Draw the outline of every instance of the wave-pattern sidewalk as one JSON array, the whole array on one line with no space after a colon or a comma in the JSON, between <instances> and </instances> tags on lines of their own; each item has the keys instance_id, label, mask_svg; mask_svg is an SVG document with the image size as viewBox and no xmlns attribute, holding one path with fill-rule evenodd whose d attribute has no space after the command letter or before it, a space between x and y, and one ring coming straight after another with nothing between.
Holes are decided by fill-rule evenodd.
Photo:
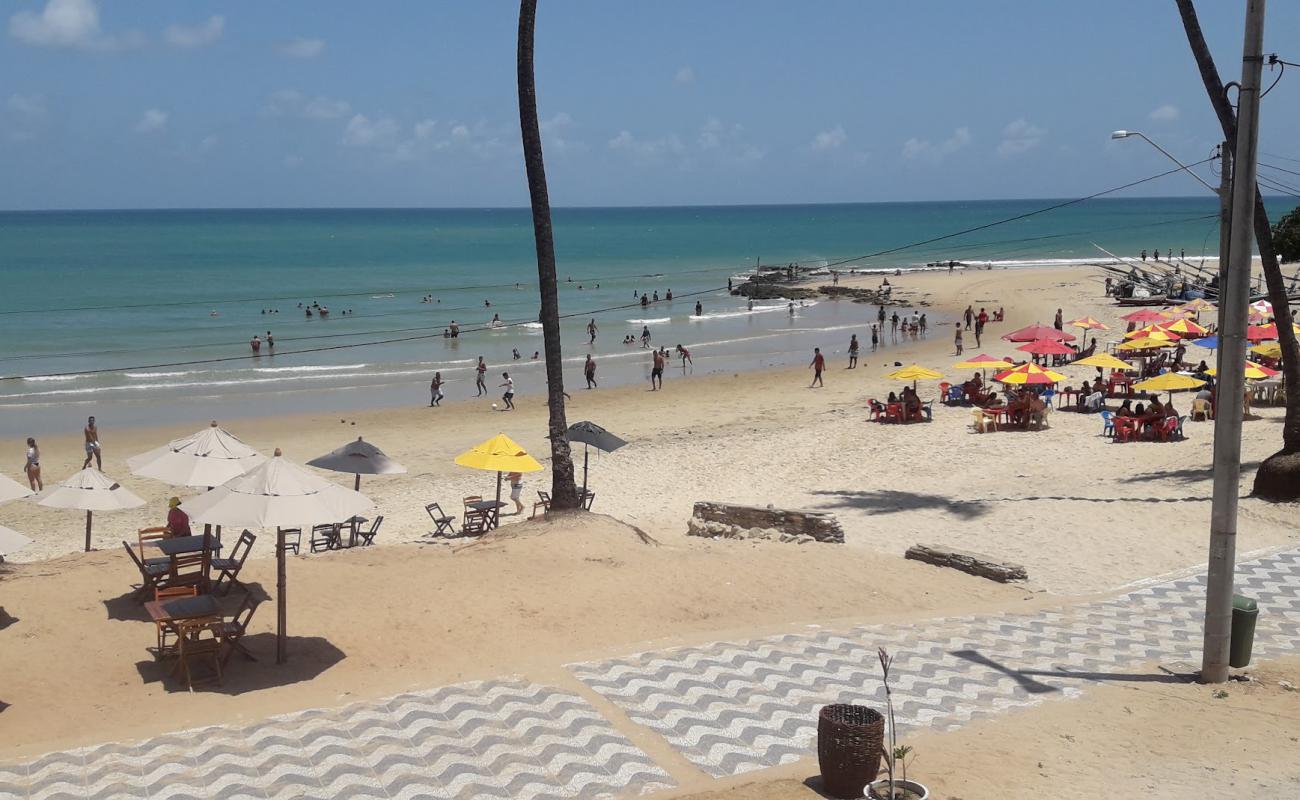
<instances>
[{"instance_id":1,"label":"wave-pattern sidewalk","mask_svg":"<svg viewBox=\"0 0 1300 800\"><path fill-rule=\"evenodd\" d=\"M883 646L895 655L895 707L900 727L954 728L974 718L1035 704L1046 698L1076 696L1084 685L1150 661L1199 661L1205 577L1197 576L1148 587L1111 600L1055 611L946 619L916 626L864 626L845 631L823 631L652 652L600 662L568 665L577 678L624 710L632 721L656 731L693 764L713 776L727 776L791 762L814 753L818 707L831 702L853 702L881 706L884 700L876 649ZM1300 549L1238 565L1237 592L1256 598L1262 611L1255 646L1256 659L1300 650Z\"/></svg>"}]
</instances>

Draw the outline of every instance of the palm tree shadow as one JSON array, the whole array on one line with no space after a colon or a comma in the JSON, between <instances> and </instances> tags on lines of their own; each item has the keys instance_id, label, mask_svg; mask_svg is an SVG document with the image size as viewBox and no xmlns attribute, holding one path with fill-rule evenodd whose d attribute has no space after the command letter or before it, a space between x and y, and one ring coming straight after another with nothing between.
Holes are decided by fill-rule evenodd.
<instances>
[{"instance_id":1,"label":"palm tree shadow","mask_svg":"<svg viewBox=\"0 0 1300 800\"><path fill-rule=\"evenodd\" d=\"M929 509L945 511L963 519L975 519L988 514L990 510L982 501L962 501L939 495L897 490L820 490L812 493L828 498L824 503L831 508L848 508L864 510L879 514L895 513Z\"/></svg>"},{"instance_id":2,"label":"palm tree shadow","mask_svg":"<svg viewBox=\"0 0 1300 800\"><path fill-rule=\"evenodd\" d=\"M994 660L975 650L951 651L953 656L969 661L1005 675L1013 679L1029 694L1044 694L1062 691L1059 688L1037 680L1036 676L1079 680L1093 682L1158 683L1185 683L1193 679L1183 675L1148 673L1108 673L1073 671L1067 669L1045 670L1017 669Z\"/></svg>"}]
</instances>

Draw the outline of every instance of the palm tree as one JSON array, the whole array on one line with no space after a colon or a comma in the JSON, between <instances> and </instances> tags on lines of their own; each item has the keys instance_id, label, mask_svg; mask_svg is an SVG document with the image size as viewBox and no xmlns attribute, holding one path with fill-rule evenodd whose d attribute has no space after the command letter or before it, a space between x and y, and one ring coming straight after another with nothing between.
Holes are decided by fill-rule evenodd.
<instances>
[{"instance_id":1,"label":"palm tree","mask_svg":"<svg viewBox=\"0 0 1300 800\"><path fill-rule=\"evenodd\" d=\"M1295 336L1290 304L1273 241L1272 231L1258 186L1255 197L1254 230L1269 298L1273 306L1282 357L1286 409L1282 433L1283 449L1263 461L1256 474L1253 492L1258 496L1274 500L1300 500L1300 347ZM1235 115L1205 39L1192 0L1175 0L1196 63L1228 146L1235 149L1237 125Z\"/></svg>"},{"instance_id":2,"label":"palm tree","mask_svg":"<svg viewBox=\"0 0 1300 800\"><path fill-rule=\"evenodd\" d=\"M576 509L580 506L569 442L566 437L567 426L562 368L561 339L555 259L550 210L537 110L533 63L536 0L521 0L518 31L517 76L522 145L530 196L537 257L541 306L540 319L543 329L549 415L548 426L552 457L552 479L551 508L556 509Z\"/></svg>"}]
</instances>

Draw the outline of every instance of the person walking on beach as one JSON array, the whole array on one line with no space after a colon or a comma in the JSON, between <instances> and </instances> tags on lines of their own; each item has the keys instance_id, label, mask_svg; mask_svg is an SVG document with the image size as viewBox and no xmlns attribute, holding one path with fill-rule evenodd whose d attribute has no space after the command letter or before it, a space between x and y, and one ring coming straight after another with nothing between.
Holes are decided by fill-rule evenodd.
<instances>
[{"instance_id":1,"label":"person walking on beach","mask_svg":"<svg viewBox=\"0 0 1300 800\"><path fill-rule=\"evenodd\" d=\"M261 346L261 340L255 333L250 342L250 347L254 356L259 355Z\"/></svg>"},{"instance_id":2,"label":"person walking on beach","mask_svg":"<svg viewBox=\"0 0 1300 800\"><path fill-rule=\"evenodd\" d=\"M989 316L985 309L982 307L979 313L976 317L976 325L975 329L978 335L982 335L983 332L986 325L989 320Z\"/></svg>"},{"instance_id":3,"label":"person walking on beach","mask_svg":"<svg viewBox=\"0 0 1300 800\"><path fill-rule=\"evenodd\" d=\"M651 376L652 392L662 388L662 378L665 364L665 360L660 352L656 350L653 355Z\"/></svg>"},{"instance_id":4,"label":"person walking on beach","mask_svg":"<svg viewBox=\"0 0 1300 800\"><path fill-rule=\"evenodd\" d=\"M507 371L502 373L503 382L498 388L505 388L502 399L506 407L505 410L514 410L513 400L514 394L514 381L510 377Z\"/></svg>"},{"instance_id":5,"label":"person walking on beach","mask_svg":"<svg viewBox=\"0 0 1300 800\"><path fill-rule=\"evenodd\" d=\"M1053 326L1059 331L1063 331L1063 310L1059 307L1056 311Z\"/></svg>"},{"instance_id":6,"label":"person walking on beach","mask_svg":"<svg viewBox=\"0 0 1300 800\"><path fill-rule=\"evenodd\" d=\"M814 369L814 377L810 387L819 386L824 387L822 375L825 367L825 360L819 348L815 346L813 359L810 363L809 367Z\"/></svg>"},{"instance_id":7,"label":"person walking on beach","mask_svg":"<svg viewBox=\"0 0 1300 800\"><path fill-rule=\"evenodd\" d=\"M587 385L587 389L597 388L597 383L595 379L596 369L596 363L590 354L587 354L584 366L584 373Z\"/></svg>"},{"instance_id":8,"label":"person walking on beach","mask_svg":"<svg viewBox=\"0 0 1300 800\"><path fill-rule=\"evenodd\" d=\"M102 448L98 438L98 434L95 417L90 415L88 422L83 431L84 437L84 446L86 457L82 469L88 468L93 458L96 464L96 468L102 471Z\"/></svg>"},{"instance_id":9,"label":"person walking on beach","mask_svg":"<svg viewBox=\"0 0 1300 800\"><path fill-rule=\"evenodd\" d=\"M441 386L443 382L441 377L440 372L435 372L430 385L431 398L430 403L430 407L435 407L439 406L441 400L444 396L441 390Z\"/></svg>"},{"instance_id":10,"label":"person walking on beach","mask_svg":"<svg viewBox=\"0 0 1300 800\"><path fill-rule=\"evenodd\" d=\"M977 348L977 351L982 345L982 328L977 325L973 332Z\"/></svg>"},{"instance_id":11,"label":"person walking on beach","mask_svg":"<svg viewBox=\"0 0 1300 800\"><path fill-rule=\"evenodd\" d=\"M26 461L24 471L28 478L30 488L34 491L43 491L40 464L40 453L35 439L28 436L27 441Z\"/></svg>"},{"instance_id":12,"label":"person walking on beach","mask_svg":"<svg viewBox=\"0 0 1300 800\"><path fill-rule=\"evenodd\" d=\"M476 384L477 392L476 397L486 394L485 376L487 367L482 356L479 356L476 368Z\"/></svg>"},{"instance_id":13,"label":"person walking on beach","mask_svg":"<svg viewBox=\"0 0 1300 800\"><path fill-rule=\"evenodd\" d=\"M690 365L693 371L693 361L689 350L680 344L676 344L676 351L681 360L683 372L685 372L687 365Z\"/></svg>"},{"instance_id":14,"label":"person walking on beach","mask_svg":"<svg viewBox=\"0 0 1300 800\"><path fill-rule=\"evenodd\" d=\"M971 330L974 317L973 307L969 305L968 306L963 315L965 323L965 330Z\"/></svg>"},{"instance_id":15,"label":"person walking on beach","mask_svg":"<svg viewBox=\"0 0 1300 800\"><path fill-rule=\"evenodd\" d=\"M871 327L871 343L872 351L874 352L878 349L879 341L879 330L877 324L873 323Z\"/></svg>"},{"instance_id":16,"label":"person walking on beach","mask_svg":"<svg viewBox=\"0 0 1300 800\"><path fill-rule=\"evenodd\" d=\"M516 508L515 515L517 516L522 514L524 509L524 505L521 498L523 487L523 475L519 472L512 472L507 474L506 479L510 487L510 498L514 503Z\"/></svg>"},{"instance_id":17,"label":"person walking on beach","mask_svg":"<svg viewBox=\"0 0 1300 800\"><path fill-rule=\"evenodd\" d=\"M593 317L587 327L587 332L589 335L589 345L595 342L598 330Z\"/></svg>"},{"instance_id":18,"label":"person walking on beach","mask_svg":"<svg viewBox=\"0 0 1300 800\"><path fill-rule=\"evenodd\" d=\"M954 342L956 353L959 356L963 354L963 331L961 323L955 323L955 338Z\"/></svg>"},{"instance_id":19,"label":"person walking on beach","mask_svg":"<svg viewBox=\"0 0 1300 800\"><path fill-rule=\"evenodd\" d=\"M921 313L919 321L919 328L921 336L925 336L927 331L927 316L925 313Z\"/></svg>"},{"instance_id":20,"label":"person walking on beach","mask_svg":"<svg viewBox=\"0 0 1300 800\"><path fill-rule=\"evenodd\" d=\"M860 346L856 334L852 334L850 342L848 347L849 363L848 369L852 369L856 368L858 360Z\"/></svg>"}]
</instances>

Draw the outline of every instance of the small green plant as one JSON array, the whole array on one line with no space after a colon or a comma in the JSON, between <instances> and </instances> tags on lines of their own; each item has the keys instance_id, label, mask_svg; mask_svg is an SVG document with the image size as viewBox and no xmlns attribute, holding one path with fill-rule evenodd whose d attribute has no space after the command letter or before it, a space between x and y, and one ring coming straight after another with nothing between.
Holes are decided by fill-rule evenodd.
<instances>
[{"instance_id":1,"label":"small green plant","mask_svg":"<svg viewBox=\"0 0 1300 800\"><path fill-rule=\"evenodd\" d=\"M1229 697L1229 693L1223 689L1216 689L1212 695L1214 699L1225 699Z\"/></svg>"}]
</instances>

